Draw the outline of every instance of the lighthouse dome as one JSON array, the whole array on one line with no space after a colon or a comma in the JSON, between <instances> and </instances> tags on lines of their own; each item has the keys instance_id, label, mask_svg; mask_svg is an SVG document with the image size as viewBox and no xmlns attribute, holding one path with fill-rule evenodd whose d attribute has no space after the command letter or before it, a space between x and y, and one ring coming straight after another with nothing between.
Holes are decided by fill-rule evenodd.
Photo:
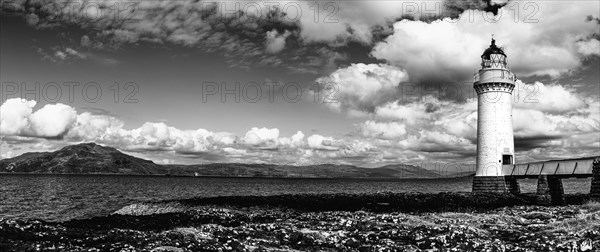
<instances>
[{"instance_id":1,"label":"lighthouse dome","mask_svg":"<svg viewBox=\"0 0 600 252\"><path fill-rule=\"evenodd\" d=\"M481 57L485 59L490 59L490 55L494 54L498 54L502 55L506 57L506 55L502 49L502 48L496 46L494 38L493 40L492 38L490 47L486 49L483 53Z\"/></svg>"}]
</instances>

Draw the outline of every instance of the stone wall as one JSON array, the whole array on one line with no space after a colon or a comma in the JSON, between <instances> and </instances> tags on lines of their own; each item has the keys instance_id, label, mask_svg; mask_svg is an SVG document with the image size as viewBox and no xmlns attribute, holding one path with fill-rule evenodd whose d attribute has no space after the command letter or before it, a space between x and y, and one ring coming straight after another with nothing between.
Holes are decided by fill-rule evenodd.
<instances>
[{"instance_id":1,"label":"stone wall","mask_svg":"<svg viewBox=\"0 0 600 252\"><path fill-rule=\"evenodd\" d=\"M506 181L504 176L476 176L473 178L473 182L472 193L508 193L509 191Z\"/></svg>"},{"instance_id":2,"label":"stone wall","mask_svg":"<svg viewBox=\"0 0 600 252\"><path fill-rule=\"evenodd\" d=\"M472 192L477 193L505 193L520 194L520 187L517 179L509 177L501 176L475 176L473 179L473 183Z\"/></svg>"}]
</instances>

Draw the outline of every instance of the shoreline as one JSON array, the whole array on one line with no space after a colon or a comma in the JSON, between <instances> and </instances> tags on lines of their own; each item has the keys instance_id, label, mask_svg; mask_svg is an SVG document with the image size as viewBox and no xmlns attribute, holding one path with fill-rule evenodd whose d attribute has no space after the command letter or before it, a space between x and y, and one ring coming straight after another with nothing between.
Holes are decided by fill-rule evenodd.
<instances>
[{"instance_id":1,"label":"shoreline","mask_svg":"<svg viewBox=\"0 0 600 252\"><path fill-rule=\"evenodd\" d=\"M125 176L138 177L163 177L167 178L171 177L178 178L229 178L252 179L312 179L335 180L366 180L389 181L419 180L451 180L470 179L474 176L444 177L429 177L417 178L373 177L295 177L291 176L287 177L283 176L282 177L268 176L220 176L202 175L198 176L180 175L156 174L134 174L112 173L37 173L15 172L0 172L0 176L6 175L19 176L23 175L28 176L120 176L127 177Z\"/></svg>"},{"instance_id":2,"label":"shoreline","mask_svg":"<svg viewBox=\"0 0 600 252\"><path fill-rule=\"evenodd\" d=\"M600 248L600 202L590 202L586 195L570 194L565 196L568 206L539 206L530 204L535 195L514 195L455 193L428 194L424 193L377 193L373 194L297 194L266 196L238 196L159 201L129 205L110 215L56 222L36 220L0 219L0 251L24 251L47 250L70 251L90 250L161 251L402 251L442 250L469 251L546 251L551 248L561 251L589 251Z\"/></svg>"},{"instance_id":3,"label":"shoreline","mask_svg":"<svg viewBox=\"0 0 600 252\"><path fill-rule=\"evenodd\" d=\"M447 192L431 193L409 192L400 193L390 192L381 192L377 193L365 193L355 194L343 193L321 194L308 193L255 196L233 196L199 197L185 199L157 201L150 203L163 204L178 204L191 207L208 205L242 207L271 207L288 208L303 211L356 211L365 210L377 212L388 212L392 211L409 212L428 212L474 210L486 210L503 207L537 205L535 193L524 193L516 195L510 194L484 193L458 192ZM573 194L565 194L565 205L581 205L591 200L589 194L577 193Z\"/></svg>"}]
</instances>

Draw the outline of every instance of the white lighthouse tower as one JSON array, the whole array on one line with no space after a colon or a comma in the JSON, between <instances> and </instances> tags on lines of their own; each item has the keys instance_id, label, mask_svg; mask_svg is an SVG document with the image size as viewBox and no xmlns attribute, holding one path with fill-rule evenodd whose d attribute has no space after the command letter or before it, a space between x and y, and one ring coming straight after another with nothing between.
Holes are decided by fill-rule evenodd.
<instances>
[{"instance_id":1,"label":"white lighthouse tower","mask_svg":"<svg viewBox=\"0 0 600 252\"><path fill-rule=\"evenodd\" d=\"M473 192L508 192L509 188L506 183L503 172L503 165L514 165L514 144L512 118L512 93L515 86L516 76L508 69L507 57L502 48L497 47L493 38L490 47L485 50L481 56L481 68L475 76L474 85L478 98L477 148L476 173L473 184Z\"/></svg>"}]
</instances>

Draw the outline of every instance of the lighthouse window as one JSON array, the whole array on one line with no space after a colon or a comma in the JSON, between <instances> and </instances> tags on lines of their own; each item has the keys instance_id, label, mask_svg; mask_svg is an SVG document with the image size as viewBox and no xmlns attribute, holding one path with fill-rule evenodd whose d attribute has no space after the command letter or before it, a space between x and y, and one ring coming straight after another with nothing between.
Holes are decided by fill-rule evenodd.
<instances>
[{"instance_id":1,"label":"lighthouse window","mask_svg":"<svg viewBox=\"0 0 600 252\"><path fill-rule=\"evenodd\" d=\"M513 164L513 156L511 155L503 155L502 158L503 156L502 160L502 164Z\"/></svg>"}]
</instances>

